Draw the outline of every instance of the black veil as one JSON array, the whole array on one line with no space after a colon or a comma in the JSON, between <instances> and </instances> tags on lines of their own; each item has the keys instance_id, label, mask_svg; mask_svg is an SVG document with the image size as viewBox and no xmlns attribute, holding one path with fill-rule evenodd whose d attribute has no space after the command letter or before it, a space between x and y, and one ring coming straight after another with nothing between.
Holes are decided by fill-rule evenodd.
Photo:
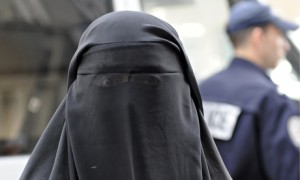
<instances>
[{"instance_id":1,"label":"black veil","mask_svg":"<svg viewBox=\"0 0 300 180\"><path fill-rule=\"evenodd\" d=\"M200 93L188 59L176 32L169 24L154 17L140 12L122 11L107 14L95 20L86 30L81 37L78 48L73 57L69 68L68 81L68 92L52 118L35 148L23 172L21 179L90 179L123 180L206 180L212 179L223 180L230 179L202 117L203 112Z\"/></svg>"}]
</instances>

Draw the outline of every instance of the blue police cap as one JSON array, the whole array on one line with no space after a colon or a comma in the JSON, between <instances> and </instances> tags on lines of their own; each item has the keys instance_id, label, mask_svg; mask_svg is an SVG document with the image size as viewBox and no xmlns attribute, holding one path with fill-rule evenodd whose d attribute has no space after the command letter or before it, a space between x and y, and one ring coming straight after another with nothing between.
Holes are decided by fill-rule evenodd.
<instances>
[{"instance_id":1,"label":"blue police cap","mask_svg":"<svg viewBox=\"0 0 300 180\"><path fill-rule=\"evenodd\" d=\"M298 27L298 25L294 23L284 20L274 14L271 10L269 6L261 4L256 1L242 1L232 6L227 27L227 33L231 33L251 27L265 24L270 23L274 25L284 32L291 30L296 30Z\"/></svg>"}]
</instances>

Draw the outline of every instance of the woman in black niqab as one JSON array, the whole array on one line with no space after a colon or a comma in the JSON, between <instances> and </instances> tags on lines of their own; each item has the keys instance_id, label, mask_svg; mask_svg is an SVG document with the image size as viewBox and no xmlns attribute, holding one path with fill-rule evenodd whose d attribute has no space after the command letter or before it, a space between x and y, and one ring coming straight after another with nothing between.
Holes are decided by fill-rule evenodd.
<instances>
[{"instance_id":1,"label":"woman in black niqab","mask_svg":"<svg viewBox=\"0 0 300 180\"><path fill-rule=\"evenodd\" d=\"M51 179L55 180L66 179L79 179L88 180L92 179L115 180L222 180L230 179L202 117L202 105L195 78L185 52L176 32L169 24L154 17L140 12L123 11L110 13L95 20L82 35L78 48L73 57L69 68L68 81L68 93L52 118L36 146L20 179Z\"/></svg>"}]
</instances>

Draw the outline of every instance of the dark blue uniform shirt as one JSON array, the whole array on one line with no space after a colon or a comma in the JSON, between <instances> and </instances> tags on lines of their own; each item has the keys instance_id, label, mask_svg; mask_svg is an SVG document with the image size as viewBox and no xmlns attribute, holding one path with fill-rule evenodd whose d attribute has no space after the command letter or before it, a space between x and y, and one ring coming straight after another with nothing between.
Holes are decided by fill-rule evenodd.
<instances>
[{"instance_id":1,"label":"dark blue uniform shirt","mask_svg":"<svg viewBox=\"0 0 300 180\"><path fill-rule=\"evenodd\" d=\"M299 108L297 104L278 92L277 87L270 79L263 70L248 61L239 58L235 58L227 69L220 72L201 83L199 87L203 98L204 110L204 115L225 164L234 180L260 180L264 179L281 180L299 180L300 162L299 156L300 152L294 137L295 133L290 129L294 128L294 124L299 124Z\"/></svg>"}]
</instances>

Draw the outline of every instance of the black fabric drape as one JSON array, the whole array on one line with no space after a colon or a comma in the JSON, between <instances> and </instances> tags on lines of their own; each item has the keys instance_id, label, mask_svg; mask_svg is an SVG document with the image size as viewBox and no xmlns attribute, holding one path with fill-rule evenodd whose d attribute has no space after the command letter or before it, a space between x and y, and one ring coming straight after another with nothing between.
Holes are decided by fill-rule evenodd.
<instances>
[{"instance_id":1,"label":"black fabric drape","mask_svg":"<svg viewBox=\"0 0 300 180\"><path fill-rule=\"evenodd\" d=\"M121 180L207 180L213 179L222 180L230 179L202 117L202 104L196 81L187 57L176 32L170 25L150 15L138 12L123 11L106 14L94 21L82 35L78 48L73 57L69 68L68 87L68 92L36 146L20 179L88 179Z\"/></svg>"}]
</instances>

